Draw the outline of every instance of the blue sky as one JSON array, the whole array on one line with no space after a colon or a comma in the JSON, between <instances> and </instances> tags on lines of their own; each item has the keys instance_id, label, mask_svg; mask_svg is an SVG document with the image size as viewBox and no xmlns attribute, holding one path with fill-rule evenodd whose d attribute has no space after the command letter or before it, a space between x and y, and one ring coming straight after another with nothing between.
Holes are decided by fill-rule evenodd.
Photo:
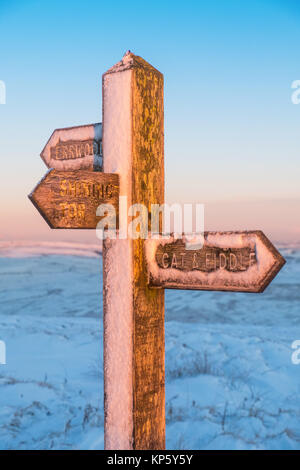
<instances>
[{"instance_id":1,"label":"blue sky","mask_svg":"<svg viewBox=\"0 0 300 470\"><path fill-rule=\"evenodd\" d=\"M0 238L19 238L70 239L83 237L70 231L52 233L27 200L26 196L47 170L38 155L54 128L101 121L101 75L129 49L157 67L165 75L165 124L166 200L172 202L200 202L206 204L207 228L262 228L274 239L300 238L300 163L300 106L291 103L291 83L300 78L299 44L300 34L300 5L295 1L241 1L237 0L199 1L104 2L98 1L0 1L0 42L1 46L0 79L6 82L8 103L0 105L1 207Z\"/></svg>"}]
</instances>

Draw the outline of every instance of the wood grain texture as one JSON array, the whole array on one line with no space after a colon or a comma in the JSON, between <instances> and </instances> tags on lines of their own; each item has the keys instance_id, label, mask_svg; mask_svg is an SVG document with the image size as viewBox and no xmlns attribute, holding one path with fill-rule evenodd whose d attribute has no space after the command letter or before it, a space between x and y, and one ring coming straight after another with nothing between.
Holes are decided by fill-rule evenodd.
<instances>
[{"instance_id":1,"label":"wood grain texture","mask_svg":"<svg viewBox=\"0 0 300 470\"><path fill-rule=\"evenodd\" d=\"M146 240L146 248L150 247L149 253L151 253L147 266L149 283L151 287L161 288L180 289L226 291L257 293L263 292L285 264L285 260L263 233L259 231L247 231L243 232L205 232L203 248L195 250L186 249L184 240L180 239L175 241L171 236L170 241L162 243L158 240Z\"/></svg>"},{"instance_id":2,"label":"wood grain texture","mask_svg":"<svg viewBox=\"0 0 300 470\"><path fill-rule=\"evenodd\" d=\"M148 285L144 247L145 240L133 240L134 264L134 363L133 389L134 417L134 449L165 449L165 360L164 337L164 292L150 289ZM132 202L142 204L147 207L150 215L151 204L162 204L164 200L164 134L163 87L163 75L149 64L139 57L135 57L132 87L132 108L133 112L132 147L133 157L132 180Z\"/></svg>"},{"instance_id":3,"label":"wood grain texture","mask_svg":"<svg viewBox=\"0 0 300 470\"><path fill-rule=\"evenodd\" d=\"M119 178L117 174L107 174L84 170L62 171L51 169L45 176L29 196L29 198L35 206L51 228L60 229L95 229L100 219L96 214L96 210L100 204L113 204L118 218Z\"/></svg>"}]
</instances>

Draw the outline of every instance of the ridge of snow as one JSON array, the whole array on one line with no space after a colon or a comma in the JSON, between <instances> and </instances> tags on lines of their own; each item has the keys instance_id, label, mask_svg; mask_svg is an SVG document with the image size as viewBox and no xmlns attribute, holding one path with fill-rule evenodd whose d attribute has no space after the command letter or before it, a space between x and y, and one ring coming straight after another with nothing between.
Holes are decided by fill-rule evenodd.
<instances>
[{"instance_id":1,"label":"ridge of snow","mask_svg":"<svg viewBox=\"0 0 300 470\"><path fill-rule=\"evenodd\" d=\"M38 241L40 242L32 241L0 241L0 257L11 258L20 258L36 256L49 255L77 256L94 257L98 257L102 250L102 243L96 244L69 242L48 242Z\"/></svg>"}]
</instances>

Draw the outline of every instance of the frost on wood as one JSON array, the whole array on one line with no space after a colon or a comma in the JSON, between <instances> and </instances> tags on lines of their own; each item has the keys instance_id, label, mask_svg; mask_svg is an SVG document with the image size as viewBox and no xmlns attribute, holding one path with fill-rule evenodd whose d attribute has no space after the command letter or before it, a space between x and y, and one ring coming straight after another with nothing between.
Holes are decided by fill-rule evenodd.
<instances>
[{"instance_id":1,"label":"frost on wood","mask_svg":"<svg viewBox=\"0 0 300 470\"><path fill-rule=\"evenodd\" d=\"M48 168L53 168L59 170L74 170L81 169L98 171L102 171L102 154L101 150L102 132L102 123L101 123L58 129L54 131L43 150L41 156ZM68 154L55 159L55 150L59 145L64 149L68 143Z\"/></svg>"},{"instance_id":2,"label":"frost on wood","mask_svg":"<svg viewBox=\"0 0 300 470\"><path fill-rule=\"evenodd\" d=\"M252 232L206 232L204 245L201 250L184 250L185 239L176 242L172 237L167 240L147 240L145 244L149 284L153 287L173 288L180 289L211 290L237 291L244 292L262 292L286 262L260 230ZM213 268L212 267L212 260L203 255L204 251L214 253ZM239 251L245 258L247 263L238 261ZM226 259L230 259L232 255L234 262L233 266L229 265ZM187 266L187 259L193 260Z\"/></svg>"},{"instance_id":3,"label":"frost on wood","mask_svg":"<svg viewBox=\"0 0 300 470\"><path fill-rule=\"evenodd\" d=\"M105 124L103 131L103 153L106 156L103 163L103 170L107 173L118 173L120 180L120 196L127 196L129 202L131 199L131 178L132 162L131 147L132 143L131 128L131 83L132 71L129 70L124 73L118 74L106 74L103 79L103 93Z\"/></svg>"},{"instance_id":4,"label":"frost on wood","mask_svg":"<svg viewBox=\"0 0 300 470\"><path fill-rule=\"evenodd\" d=\"M132 447L133 424L132 417L133 404L132 399L132 353L133 349L132 340L132 330L133 326L132 309L133 296L131 287L132 281L131 247L130 240L112 240L106 239L103 244L103 254L104 270L103 274L104 296L104 352L105 400L106 449L128 449Z\"/></svg>"},{"instance_id":5,"label":"frost on wood","mask_svg":"<svg viewBox=\"0 0 300 470\"><path fill-rule=\"evenodd\" d=\"M133 445L133 377L132 373L133 355L133 287L132 244L130 240L112 240L106 239L103 244L104 313L104 360L105 406L105 449L131 449ZM131 201L131 176L132 164L131 141L131 83L132 71L128 70L124 73L105 74L103 78L103 138L104 172L115 173L119 174L120 182L120 196L126 196Z\"/></svg>"},{"instance_id":6,"label":"frost on wood","mask_svg":"<svg viewBox=\"0 0 300 470\"><path fill-rule=\"evenodd\" d=\"M141 57L137 56L128 50L124 55L123 58L106 72L106 75L114 73L123 72L126 70L132 69L136 67L142 67L151 70L155 70L155 68L147 62Z\"/></svg>"}]
</instances>

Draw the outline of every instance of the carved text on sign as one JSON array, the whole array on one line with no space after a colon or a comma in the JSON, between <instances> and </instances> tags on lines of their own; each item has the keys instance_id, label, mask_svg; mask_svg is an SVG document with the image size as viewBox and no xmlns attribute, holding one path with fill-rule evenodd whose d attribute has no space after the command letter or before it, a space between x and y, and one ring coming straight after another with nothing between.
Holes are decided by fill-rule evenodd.
<instances>
[{"instance_id":1,"label":"carved text on sign","mask_svg":"<svg viewBox=\"0 0 300 470\"><path fill-rule=\"evenodd\" d=\"M246 271L251 266L257 262L256 255L254 247L247 246L240 248L223 248L212 246L205 246L200 250L185 250L185 244L179 239L178 242L172 245L168 244L159 246L156 253L156 261L159 267L165 269L176 269L184 271L190 271L197 270L205 272L211 272L224 269L233 272Z\"/></svg>"},{"instance_id":2,"label":"carved text on sign","mask_svg":"<svg viewBox=\"0 0 300 470\"><path fill-rule=\"evenodd\" d=\"M108 199L113 196L113 192L114 186L111 184L103 184L95 182L81 181L77 181L73 179L69 180L62 178L59 183L60 191L60 195L63 197L67 196L72 197L80 197L84 198L89 197L94 197L99 199L108 198Z\"/></svg>"},{"instance_id":3,"label":"carved text on sign","mask_svg":"<svg viewBox=\"0 0 300 470\"><path fill-rule=\"evenodd\" d=\"M60 141L53 147L50 148L50 154L52 159L59 160L66 160L73 159L82 158L95 155L102 156L102 142L99 140L87 139L89 140L78 141L72 140L64 142Z\"/></svg>"},{"instance_id":4,"label":"carved text on sign","mask_svg":"<svg viewBox=\"0 0 300 470\"><path fill-rule=\"evenodd\" d=\"M54 217L58 217L60 219L66 218L71 219L84 219L85 215L85 204L81 203L77 204L78 203L59 203L59 208L55 209L53 213Z\"/></svg>"}]
</instances>

